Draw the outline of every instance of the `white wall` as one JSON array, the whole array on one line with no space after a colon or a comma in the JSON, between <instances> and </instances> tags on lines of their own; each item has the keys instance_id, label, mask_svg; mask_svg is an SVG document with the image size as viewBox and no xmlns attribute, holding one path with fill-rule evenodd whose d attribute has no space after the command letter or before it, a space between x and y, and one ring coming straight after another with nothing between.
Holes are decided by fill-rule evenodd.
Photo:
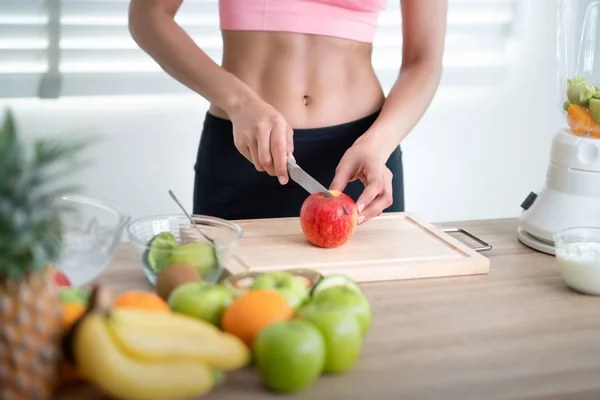
<instances>
[{"instance_id":1,"label":"white wall","mask_svg":"<svg viewBox=\"0 0 600 400\"><path fill-rule=\"evenodd\" d=\"M425 117L404 143L406 194L407 209L431 221L439 221L513 217L519 215L521 202L529 192L543 185L552 136L562 122L556 97L555 2L535 0L528 12L525 33L516 50L518 55L509 81L495 88L441 89ZM177 208L166 192L171 188L191 210L193 167L207 103L196 95L181 96L98 98L68 98L46 101L34 99L0 100L0 107L8 105L13 108L21 126L29 136L53 135L59 133L83 131L105 135L105 142L95 146L91 154L93 165L81 173L79 180L86 185L84 193L118 202L130 212L133 218L149 214L177 212Z\"/></svg>"}]
</instances>

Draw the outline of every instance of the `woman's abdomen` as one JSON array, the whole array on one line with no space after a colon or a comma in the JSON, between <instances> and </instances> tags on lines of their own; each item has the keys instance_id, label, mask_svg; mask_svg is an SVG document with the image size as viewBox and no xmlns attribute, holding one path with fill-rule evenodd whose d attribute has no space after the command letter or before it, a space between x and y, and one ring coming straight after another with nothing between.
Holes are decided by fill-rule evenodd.
<instances>
[{"instance_id":1,"label":"woman's abdomen","mask_svg":"<svg viewBox=\"0 0 600 400\"><path fill-rule=\"evenodd\" d=\"M291 126L296 129L324 127L356 120L371 114L380 109L384 98L382 90L371 66L371 48L370 44L320 36L273 32L232 32L224 31L223 35L224 41L224 52L222 66L248 85L265 101L271 105L283 115ZM212 106L211 113L222 118L228 118L224 112Z\"/></svg>"}]
</instances>

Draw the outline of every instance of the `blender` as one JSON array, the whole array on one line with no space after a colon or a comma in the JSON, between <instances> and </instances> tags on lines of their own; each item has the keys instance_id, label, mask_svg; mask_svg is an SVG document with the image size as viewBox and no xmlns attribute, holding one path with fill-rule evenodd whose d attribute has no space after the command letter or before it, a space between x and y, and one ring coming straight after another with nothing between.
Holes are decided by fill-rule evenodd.
<instances>
[{"instance_id":1,"label":"blender","mask_svg":"<svg viewBox=\"0 0 600 400\"><path fill-rule=\"evenodd\" d=\"M563 114L564 125L553 137L545 185L538 193L532 191L521 204L523 211L519 217L518 238L523 244L542 252L554 255L553 233L567 228L600 226L600 14L600 0L558 0L558 40L557 45L559 70L557 75L559 86L557 110Z\"/></svg>"}]
</instances>

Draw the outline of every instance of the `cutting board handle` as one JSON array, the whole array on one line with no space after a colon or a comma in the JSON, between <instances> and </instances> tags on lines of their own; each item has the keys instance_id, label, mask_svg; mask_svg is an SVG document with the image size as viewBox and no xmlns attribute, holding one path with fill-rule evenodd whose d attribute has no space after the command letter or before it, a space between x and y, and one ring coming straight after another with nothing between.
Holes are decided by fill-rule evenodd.
<instances>
[{"instance_id":1,"label":"cutting board handle","mask_svg":"<svg viewBox=\"0 0 600 400\"><path fill-rule=\"evenodd\" d=\"M461 228L445 228L441 230L446 233L459 233L464 235L468 237L481 245L482 246L471 248L475 251L479 252L488 250L492 249L492 245L486 242Z\"/></svg>"}]
</instances>

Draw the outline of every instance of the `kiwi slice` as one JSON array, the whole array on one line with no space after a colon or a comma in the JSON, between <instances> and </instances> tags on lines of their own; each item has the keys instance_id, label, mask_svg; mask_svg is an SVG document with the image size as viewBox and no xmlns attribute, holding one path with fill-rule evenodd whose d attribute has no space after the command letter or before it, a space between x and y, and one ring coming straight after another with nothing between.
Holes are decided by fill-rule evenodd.
<instances>
[{"instance_id":1,"label":"kiwi slice","mask_svg":"<svg viewBox=\"0 0 600 400\"><path fill-rule=\"evenodd\" d=\"M157 273L159 273L169 265L172 251L180 245L174 235L170 232L162 232L157 235L150 241L147 256L147 262L151 269Z\"/></svg>"},{"instance_id":2,"label":"kiwi slice","mask_svg":"<svg viewBox=\"0 0 600 400\"><path fill-rule=\"evenodd\" d=\"M345 286L361 294L363 294L362 290L357 283L350 278L344 275L338 274L327 276L322 278L313 289L311 294L313 297L324 290L332 287L341 286Z\"/></svg>"}]
</instances>

